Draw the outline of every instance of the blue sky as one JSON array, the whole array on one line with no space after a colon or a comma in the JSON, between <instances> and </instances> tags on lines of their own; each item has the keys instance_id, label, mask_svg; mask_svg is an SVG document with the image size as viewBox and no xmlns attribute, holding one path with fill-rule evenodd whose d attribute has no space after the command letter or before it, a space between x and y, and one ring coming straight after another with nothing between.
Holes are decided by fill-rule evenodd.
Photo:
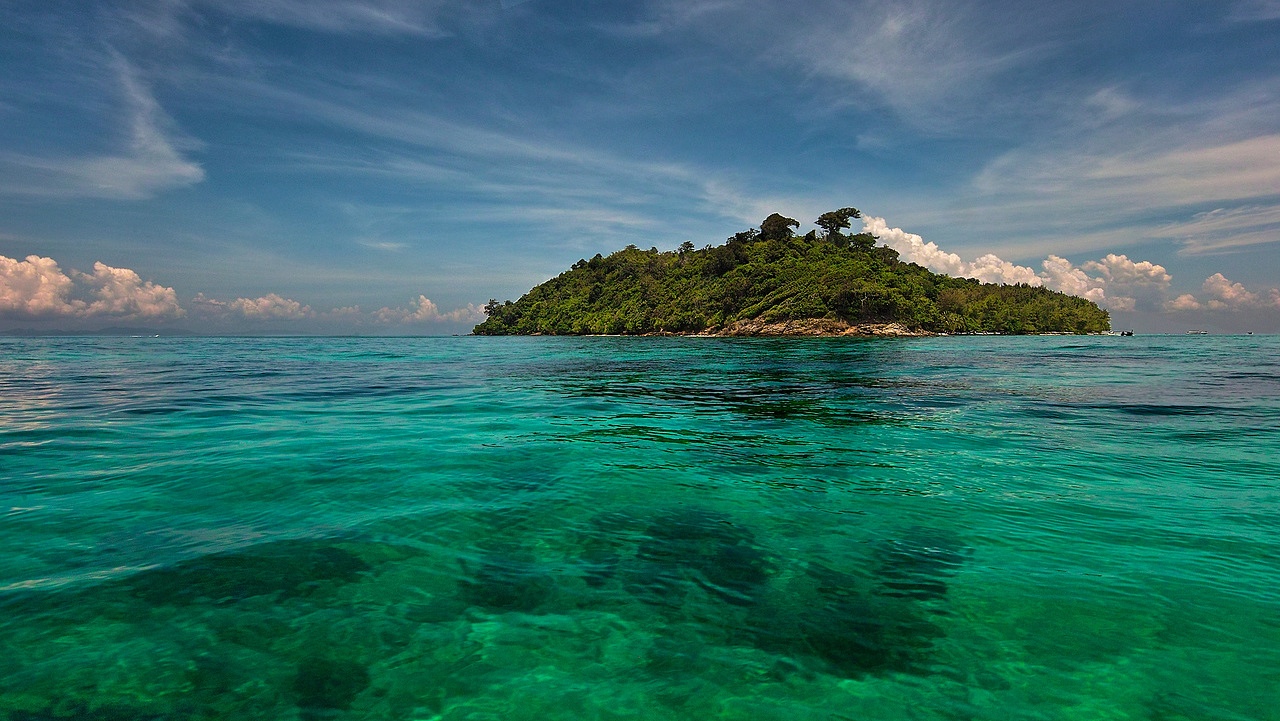
<instances>
[{"instance_id":1,"label":"blue sky","mask_svg":"<svg viewBox=\"0 0 1280 721\"><path fill-rule=\"evenodd\" d=\"M581 258L622 248L715 243L777 211L809 223L821 212L851 204L865 211L869 228L909 258L935 269L995 281L1032 282L1090 297L1111 309L1116 328L1280 332L1280 2L995 3L701 0L592 3L566 0L134 0L57 3L10 0L0 10L0 329L164 325L210 332L465 333L488 298L514 298Z\"/></svg>"}]
</instances>

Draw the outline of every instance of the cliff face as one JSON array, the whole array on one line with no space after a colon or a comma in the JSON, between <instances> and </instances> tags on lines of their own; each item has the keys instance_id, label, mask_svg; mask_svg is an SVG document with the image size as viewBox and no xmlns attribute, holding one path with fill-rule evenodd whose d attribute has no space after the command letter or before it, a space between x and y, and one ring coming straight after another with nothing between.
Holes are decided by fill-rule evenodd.
<instances>
[{"instance_id":1,"label":"cliff face","mask_svg":"<svg viewBox=\"0 0 1280 721\"><path fill-rule=\"evenodd\" d=\"M489 318L473 330L482 335L541 334L883 335L980 332L996 333L1099 332L1110 329L1109 314L1088 300L1037 287L994 285L936 274L914 264L899 262L898 254L867 235L786 236L766 238L758 231L737 234L724 245L695 250L688 243L679 251L641 250L632 245L609 256L577 261L570 270L536 287L514 302L491 301L486 308Z\"/></svg>"}]
</instances>

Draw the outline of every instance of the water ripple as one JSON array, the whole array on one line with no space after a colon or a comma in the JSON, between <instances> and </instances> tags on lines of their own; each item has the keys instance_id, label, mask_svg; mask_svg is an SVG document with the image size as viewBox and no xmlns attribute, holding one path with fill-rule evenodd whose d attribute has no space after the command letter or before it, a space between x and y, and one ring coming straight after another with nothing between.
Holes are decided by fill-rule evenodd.
<instances>
[{"instance_id":1,"label":"water ripple","mask_svg":"<svg viewBox=\"0 0 1280 721\"><path fill-rule=\"evenodd\" d=\"M0 716L14 719L699 718L1268 718L1280 704L1270 679L1280 667L1280 460L1280 345L1275 338L982 337L870 341L858 339L474 338L0 339L0 363Z\"/></svg>"}]
</instances>

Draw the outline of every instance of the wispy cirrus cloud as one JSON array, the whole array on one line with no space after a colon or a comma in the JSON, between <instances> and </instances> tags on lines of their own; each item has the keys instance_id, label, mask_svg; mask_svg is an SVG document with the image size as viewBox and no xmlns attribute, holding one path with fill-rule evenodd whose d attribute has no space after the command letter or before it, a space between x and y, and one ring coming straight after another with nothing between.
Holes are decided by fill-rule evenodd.
<instances>
[{"instance_id":1,"label":"wispy cirrus cloud","mask_svg":"<svg viewBox=\"0 0 1280 721\"><path fill-rule=\"evenodd\" d=\"M1109 148L1092 151L1079 149L1060 152L1024 149L1004 154L992 162L974 179L975 189L985 195L1013 195L1029 205L1066 202L1075 211L1104 207L1137 208L1168 208L1227 201L1242 201L1275 196L1280 185L1280 164L1274 161L1280 154L1280 134L1265 134L1225 143L1211 144L1182 137L1181 147L1147 147L1116 153Z\"/></svg>"},{"instance_id":2,"label":"wispy cirrus cloud","mask_svg":"<svg viewBox=\"0 0 1280 721\"><path fill-rule=\"evenodd\" d=\"M123 114L120 147L105 153L71 157L35 155L9 151L0 153L0 170L5 178L0 183L0 194L43 197L92 197L122 199L145 199L164 191L200 183L206 177L202 166L184 156L181 147L192 143L179 139L172 129L172 123L149 88L127 61L118 54L111 54L110 60Z\"/></svg>"},{"instance_id":3,"label":"wispy cirrus cloud","mask_svg":"<svg viewBox=\"0 0 1280 721\"><path fill-rule=\"evenodd\" d=\"M1226 17L1229 22L1263 22L1280 20L1280 0L1237 0Z\"/></svg>"},{"instance_id":4,"label":"wispy cirrus cloud","mask_svg":"<svg viewBox=\"0 0 1280 721\"><path fill-rule=\"evenodd\" d=\"M1280 243L1280 203L1272 205L1253 205L1230 208L1220 208L1195 214L1189 220L1172 223L1158 230L1157 235L1175 240L1181 244L1179 254L1186 256L1220 254L1239 251L1260 245Z\"/></svg>"},{"instance_id":5,"label":"wispy cirrus cloud","mask_svg":"<svg viewBox=\"0 0 1280 721\"><path fill-rule=\"evenodd\" d=\"M902 121L929 132L943 132L995 110L995 101L977 105L973 98L993 91L993 83L999 76L1046 55L1046 44L1018 34L1026 23L994 22L975 4L944 3L933 0L817 0L796 6L761 0L651 0L639 18L601 28L605 32L631 38L660 37L676 33L687 34L701 44L716 46L733 57L749 50L743 61L799 70L802 76L819 79L819 106L855 106L890 109Z\"/></svg>"},{"instance_id":6,"label":"wispy cirrus cloud","mask_svg":"<svg viewBox=\"0 0 1280 721\"><path fill-rule=\"evenodd\" d=\"M474 213L471 202L492 207L487 217L533 224L544 223L565 234L634 238L638 230L662 230L671 210L659 206L662 200L677 197L697 204L702 212L755 223L777 207L756 215L762 204L750 201L751 214L742 213L747 196L735 188L734 181L711 169L654 158L637 158L528 132L488 127L479 122L463 123L418 108L401 107L374 113L343 87L322 86L307 92L257 80L233 82L234 94L243 101L287 115L302 114L314 120L379 141L374 147L329 146L285 154L276 172L292 170L393 179L440 189L452 196L463 196L467 213ZM346 201L340 205L364 226L377 225L369 218L408 215L422 209L388 208L371 213Z\"/></svg>"},{"instance_id":7,"label":"wispy cirrus cloud","mask_svg":"<svg viewBox=\"0 0 1280 721\"><path fill-rule=\"evenodd\" d=\"M440 26L439 17L441 11L456 4L445 0L204 0L201 4L227 13L268 22L333 33L368 33L392 35L405 34L428 37L441 37L447 34Z\"/></svg>"},{"instance_id":8,"label":"wispy cirrus cloud","mask_svg":"<svg viewBox=\"0 0 1280 721\"><path fill-rule=\"evenodd\" d=\"M1026 146L1003 154L991 161L974 178L963 202L970 216L981 218L987 230L1014 237L1034 236L1041 245L1073 246L1076 250L1109 249L1121 244L1168 242L1183 256L1229 253L1280 241L1280 136L1280 132L1250 132L1249 123L1240 123L1235 133L1241 137L1224 139L1215 126L1222 120L1211 115L1184 127L1152 122L1145 139L1131 137L1129 128L1104 130L1072 147ZM1280 102L1267 102L1261 105L1280 112Z\"/></svg>"},{"instance_id":9,"label":"wispy cirrus cloud","mask_svg":"<svg viewBox=\"0 0 1280 721\"><path fill-rule=\"evenodd\" d=\"M967 118L979 111L965 102L990 90L991 80L1041 54L1043 49L1033 44L1019 44L1007 38L997 42L1000 32L953 3L945 4L916 0L909 2L869 2L846 5L847 11L828 10L823 22L794 37L787 48L792 57L817 74L850 82L897 112L906 121L935 130L952 125L961 111Z\"/></svg>"},{"instance_id":10,"label":"wispy cirrus cloud","mask_svg":"<svg viewBox=\"0 0 1280 721\"><path fill-rule=\"evenodd\" d=\"M408 247L408 243L388 241L381 241L370 239L362 239L357 241L360 246L375 250L387 252L394 252L403 250Z\"/></svg>"},{"instance_id":11,"label":"wispy cirrus cloud","mask_svg":"<svg viewBox=\"0 0 1280 721\"><path fill-rule=\"evenodd\" d=\"M463 8L464 4L456 0L153 0L149 2L126 4L116 9L117 14L153 37L179 38L185 36L189 25L199 22L202 15L217 14L243 21L250 21L296 28L338 35L413 36L421 38L439 38L449 35L441 20L450 12Z\"/></svg>"}]
</instances>

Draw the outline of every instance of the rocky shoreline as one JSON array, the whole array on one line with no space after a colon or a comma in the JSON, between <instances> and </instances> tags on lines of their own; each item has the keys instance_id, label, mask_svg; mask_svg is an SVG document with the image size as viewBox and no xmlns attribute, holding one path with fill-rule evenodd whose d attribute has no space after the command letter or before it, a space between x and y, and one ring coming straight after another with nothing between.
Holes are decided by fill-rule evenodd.
<instances>
[{"instance_id":1,"label":"rocky shoreline","mask_svg":"<svg viewBox=\"0 0 1280 721\"><path fill-rule=\"evenodd\" d=\"M746 337L846 337L851 336L874 337L926 337L938 334L910 328L900 323L869 323L851 324L844 321L828 319L807 319L770 322L754 319L735 322L725 327L685 333L662 332L643 334L650 336Z\"/></svg>"}]
</instances>

